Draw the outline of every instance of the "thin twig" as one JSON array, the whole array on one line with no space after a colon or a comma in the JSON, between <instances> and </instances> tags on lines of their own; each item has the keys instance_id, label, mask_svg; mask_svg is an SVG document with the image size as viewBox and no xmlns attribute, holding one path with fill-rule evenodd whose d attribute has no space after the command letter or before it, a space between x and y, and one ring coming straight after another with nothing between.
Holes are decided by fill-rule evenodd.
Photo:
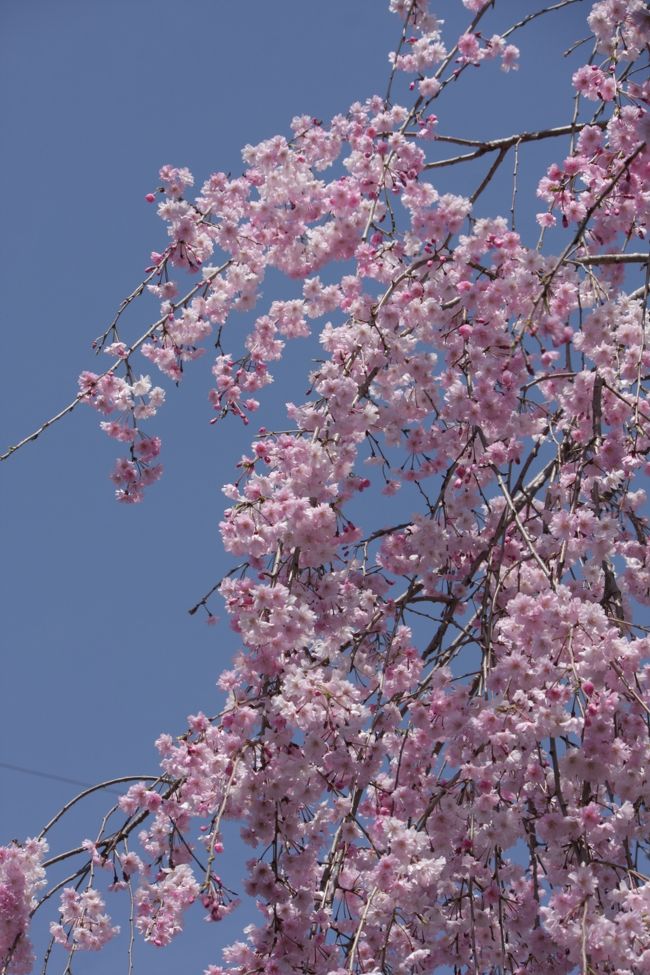
<instances>
[{"instance_id":1,"label":"thin twig","mask_svg":"<svg viewBox=\"0 0 650 975\"><path fill-rule=\"evenodd\" d=\"M126 356L118 359L102 374L97 379L102 379L112 374L149 338L180 308L187 304L196 293L207 286L233 262L229 259L226 263L215 269L188 291L186 295L178 301L172 304L167 314L159 319L147 328L145 332L128 348ZM34 441L52 425L74 410L80 403L88 398L88 392L78 394L69 404L18 443L8 448L0 457L0 461L6 460L21 448L27 444Z\"/></svg>"},{"instance_id":2,"label":"thin twig","mask_svg":"<svg viewBox=\"0 0 650 975\"><path fill-rule=\"evenodd\" d=\"M515 215L516 203L518 184L519 154L519 148L520 142L516 141L514 148L513 186L511 201L511 230L515 231L516 222Z\"/></svg>"},{"instance_id":3,"label":"thin twig","mask_svg":"<svg viewBox=\"0 0 650 975\"><path fill-rule=\"evenodd\" d=\"M501 35L504 39L508 37L513 33L526 25L535 19L546 14L559 10L576 2L582 2L582 0L561 0L561 2L534 12L528 15L512 26Z\"/></svg>"},{"instance_id":4,"label":"thin twig","mask_svg":"<svg viewBox=\"0 0 650 975\"><path fill-rule=\"evenodd\" d=\"M472 194L469 198L469 202L473 205L489 184L501 164L505 158L508 150L506 148L502 148L479 186Z\"/></svg>"},{"instance_id":5,"label":"thin twig","mask_svg":"<svg viewBox=\"0 0 650 975\"><path fill-rule=\"evenodd\" d=\"M141 776L129 775L108 780L90 787L77 794L74 798L68 801L43 828L37 838L42 840L49 831L66 813L73 806L78 802L88 796L97 791L109 788L111 786L132 781L147 781L156 783L168 781L163 777L148 775Z\"/></svg>"}]
</instances>

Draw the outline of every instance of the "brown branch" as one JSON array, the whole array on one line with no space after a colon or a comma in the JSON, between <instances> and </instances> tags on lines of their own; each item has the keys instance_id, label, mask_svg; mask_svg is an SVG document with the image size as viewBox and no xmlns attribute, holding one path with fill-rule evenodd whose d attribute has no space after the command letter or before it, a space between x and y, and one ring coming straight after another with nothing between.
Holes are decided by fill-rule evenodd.
<instances>
[{"instance_id":1,"label":"brown branch","mask_svg":"<svg viewBox=\"0 0 650 975\"><path fill-rule=\"evenodd\" d=\"M102 857L107 858L120 842L130 835L133 830L147 819L151 814L149 810L143 810L127 820L122 827L109 837L96 843L97 848L102 848ZM88 852L83 845L66 851L43 862L42 866L47 869L56 864L77 855ZM183 779L177 779L172 782L167 790L160 796L164 800L169 799L182 783Z\"/></svg>"},{"instance_id":2,"label":"brown branch","mask_svg":"<svg viewBox=\"0 0 650 975\"><path fill-rule=\"evenodd\" d=\"M504 150L506 151L518 144L537 141L572 134L581 130L592 123L575 123L553 128L521 133L486 142L458 139L446 136L438 136L436 141L456 143L462 145L473 145L478 147L472 152L429 163L424 166L424 170L434 169L476 159L490 152ZM607 122L595 122L596 126L604 129Z\"/></svg>"},{"instance_id":3,"label":"brown branch","mask_svg":"<svg viewBox=\"0 0 650 975\"><path fill-rule=\"evenodd\" d=\"M506 148L502 148L482 181L478 187L469 198L469 202L473 205L489 184L501 164L505 158L508 150Z\"/></svg>"},{"instance_id":4,"label":"brown branch","mask_svg":"<svg viewBox=\"0 0 650 975\"><path fill-rule=\"evenodd\" d=\"M536 18L561 9L576 2L581 2L581 0L561 0L558 3L534 12L526 16L521 20L512 26L501 35L504 39L508 37L517 30L525 26Z\"/></svg>"},{"instance_id":5,"label":"brown branch","mask_svg":"<svg viewBox=\"0 0 650 975\"><path fill-rule=\"evenodd\" d=\"M571 258L571 263L583 265L608 265L634 263L647 264L650 260L650 254L636 253L622 253L620 254L602 254L588 255L578 258Z\"/></svg>"},{"instance_id":6,"label":"brown branch","mask_svg":"<svg viewBox=\"0 0 650 975\"><path fill-rule=\"evenodd\" d=\"M43 828L39 834L38 839L42 839L63 815L74 805L79 801L97 791L109 788L114 785L134 781L145 781L157 783L166 781L163 776L146 775L142 776L129 775L107 780L87 788L66 803L52 818Z\"/></svg>"}]
</instances>

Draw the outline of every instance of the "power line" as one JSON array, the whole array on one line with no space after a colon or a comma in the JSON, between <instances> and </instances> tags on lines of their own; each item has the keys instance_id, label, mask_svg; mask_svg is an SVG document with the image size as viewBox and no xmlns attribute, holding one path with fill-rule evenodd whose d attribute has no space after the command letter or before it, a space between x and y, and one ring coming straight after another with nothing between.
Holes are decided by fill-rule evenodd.
<instances>
[{"instance_id":1,"label":"power line","mask_svg":"<svg viewBox=\"0 0 650 975\"><path fill-rule=\"evenodd\" d=\"M0 767L25 774L61 782L63 783L85 787L92 787L92 783L87 782L42 771L4 762L0 762Z\"/></svg>"}]
</instances>

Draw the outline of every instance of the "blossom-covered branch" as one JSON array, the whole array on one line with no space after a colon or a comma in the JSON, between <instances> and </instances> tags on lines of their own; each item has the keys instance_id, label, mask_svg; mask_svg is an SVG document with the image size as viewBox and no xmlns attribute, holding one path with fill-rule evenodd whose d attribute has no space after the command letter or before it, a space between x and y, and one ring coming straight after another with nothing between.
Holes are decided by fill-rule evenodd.
<instances>
[{"instance_id":1,"label":"blossom-covered branch","mask_svg":"<svg viewBox=\"0 0 650 975\"><path fill-rule=\"evenodd\" d=\"M430 972L553 975L650 972L648 844L649 646L644 608L650 604L650 531L643 480L650 470L647 214L649 81L634 81L647 66L650 20L643 0L598 0L588 16L594 51L573 74L565 125L484 142L437 135L449 84L471 84L471 68L515 70L520 55L510 36L549 13L559 18L570 0L534 12L503 33L486 36L492 2L462 0L474 18L460 37L448 39L426 0L390 0L403 25L386 96L357 102L329 123L303 116L293 119L292 135L245 147L243 176L214 173L191 201L188 169L163 166L158 208L171 239L98 342L115 360L102 375L84 373L78 398L105 414L102 429L127 447L113 474L119 501L136 502L159 473L159 439L140 432L164 400L162 390L136 368L136 351L176 383L216 333L217 351L209 399L217 420L250 420L287 342L319 330L322 352L303 403L288 403L289 430L260 430L224 491L230 503L221 525L223 544L240 563L189 612L207 612L218 588L242 647L218 682L228 701L219 715L192 714L186 735L159 737L161 779L132 784L93 839L45 860L44 838L0 849L0 952L6 974L30 970L29 916L61 891L60 915L50 932L71 953L100 946L118 933L105 909L107 888L132 895L134 927L159 947L180 933L184 911L197 902L212 922L235 910L240 877L229 887L215 868L225 844L223 822L235 820L252 851L242 889L259 906L260 918L208 968L208 975L418 975ZM510 151L547 138L568 143L537 184L539 241L529 242L514 229L515 190L498 216L479 216L475 204ZM154 322L133 342L121 340L124 314L145 290L162 304ZM287 276L288 297L259 309L261 284L270 269ZM433 181L437 167L458 165L457 193L441 193ZM477 187L465 182L465 161L496 153ZM65 861L73 872L37 901L48 868ZM440 141L467 145L469 154L432 159ZM252 322L239 340L230 326L238 310Z\"/></svg>"}]
</instances>

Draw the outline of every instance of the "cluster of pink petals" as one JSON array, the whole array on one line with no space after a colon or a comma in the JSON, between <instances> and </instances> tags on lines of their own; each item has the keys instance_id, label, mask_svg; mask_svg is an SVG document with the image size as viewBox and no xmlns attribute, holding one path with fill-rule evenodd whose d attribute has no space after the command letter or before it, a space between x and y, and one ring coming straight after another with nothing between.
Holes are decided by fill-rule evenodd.
<instances>
[{"instance_id":1,"label":"cluster of pink petals","mask_svg":"<svg viewBox=\"0 0 650 975\"><path fill-rule=\"evenodd\" d=\"M98 891L92 887L80 893L73 888L67 887L62 891L60 905L60 922L51 924L50 931L55 941L72 951L79 950L99 950L119 932L119 927L111 925L111 919L105 912L105 903Z\"/></svg>"},{"instance_id":2,"label":"cluster of pink petals","mask_svg":"<svg viewBox=\"0 0 650 975\"><path fill-rule=\"evenodd\" d=\"M589 251L596 254L606 246L614 244L621 233L645 240L647 209L647 159L644 151L640 151L650 132L646 110L640 106L624 104L605 126L588 125L582 129L576 143L576 151L559 164L554 162L539 184L537 195L548 204L548 210L540 222L548 226L555 225L554 212L559 214L564 227L579 225L595 210L587 244ZM603 100L603 93L594 94L589 88L585 95ZM599 200L607 189L607 199L599 206ZM650 92L649 86L642 95L645 100ZM573 76L576 87L581 91L581 85Z\"/></svg>"},{"instance_id":3,"label":"cluster of pink petals","mask_svg":"<svg viewBox=\"0 0 650 975\"><path fill-rule=\"evenodd\" d=\"M182 928L181 914L198 898L199 886L188 864L182 864L176 867L163 869L160 879L154 883L141 885L136 894L136 928L143 936L145 940L159 946L165 946Z\"/></svg>"},{"instance_id":4,"label":"cluster of pink petals","mask_svg":"<svg viewBox=\"0 0 650 975\"><path fill-rule=\"evenodd\" d=\"M45 884L45 871L42 866L43 858L48 846L43 840L29 839L23 844L14 843L0 848L0 962L8 975L24 975L32 969L34 955L28 933L31 913L36 905L36 892Z\"/></svg>"},{"instance_id":5,"label":"cluster of pink petals","mask_svg":"<svg viewBox=\"0 0 650 975\"><path fill-rule=\"evenodd\" d=\"M159 456L161 444L160 438L148 436L140 431L140 423L155 415L165 398L165 391L159 387L153 387L149 376L142 375L130 383L110 372L101 376L87 371L81 374L79 381L80 396L97 410L105 415L120 414L120 419L101 421L100 426L111 438L129 445L130 459L119 458L111 476L117 487L116 495L118 500L132 503L142 500L144 487L155 482L162 474L162 465L151 463ZM121 359L126 356L121 344L109 347Z\"/></svg>"}]
</instances>

